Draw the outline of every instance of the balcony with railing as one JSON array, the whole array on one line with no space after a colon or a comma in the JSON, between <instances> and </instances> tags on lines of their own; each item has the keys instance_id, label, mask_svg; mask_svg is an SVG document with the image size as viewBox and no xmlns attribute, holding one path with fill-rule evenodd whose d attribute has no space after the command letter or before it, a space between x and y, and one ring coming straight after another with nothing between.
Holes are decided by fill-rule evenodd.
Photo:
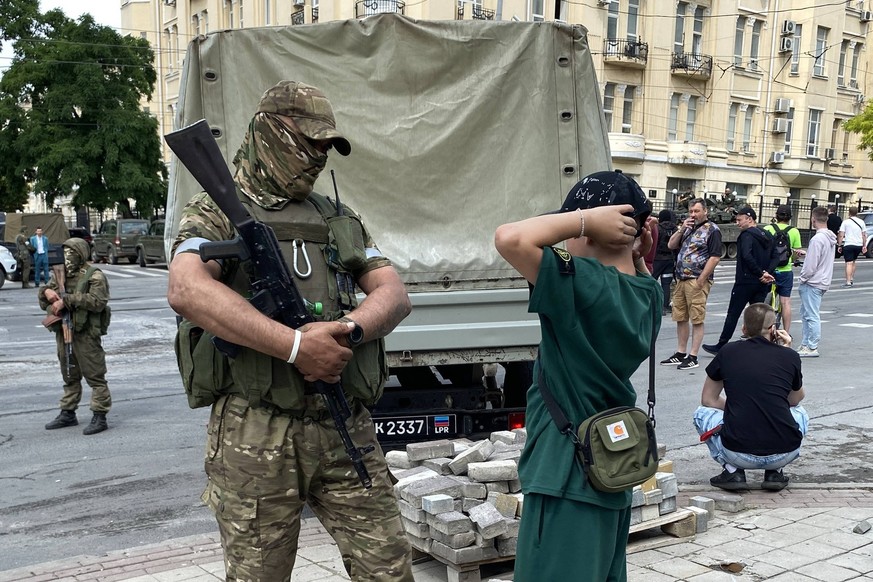
<instances>
[{"instance_id":1,"label":"balcony with railing","mask_svg":"<svg viewBox=\"0 0 873 582\"><path fill-rule=\"evenodd\" d=\"M457 13L456 20L462 20L465 18L466 6L470 6L470 15L473 20L493 20L495 16L495 10L487 9L478 4L462 1L464 0L459 0L457 4Z\"/></svg>"},{"instance_id":2,"label":"balcony with railing","mask_svg":"<svg viewBox=\"0 0 873 582\"><path fill-rule=\"evenodd\" d=\"M317 23L319 19L319 8L317 7L312 7L311 11L312 19L312 23Z\"/></svg>"},{"instance_id":3,"label":"balcony with railing","mask_svg":"<svg viewBox=\"0 0 873 582\"><path fill-rule=\"evenodd\" d=\"M697 78L703 80L707 80L711 77L712 73L713 60L712 56L689 53L672 53L671 60L671 73L675 75Z\"/></svg>"},{"instance_id":4,"label":"balcony with railing","mask_svg":"<svg viewBox=\"0 0 873 582\"><path fill-rule=\"evenodd\" d=\"M382 13L397 13L403 15L405 14L405 2L398 0L362 0L355 3L355 18L362 18Z\"/></svg>"},{"instance_id":5,"label":"balcony with railing","mask_svg":"<svg viewBox=\"0 0 873 582\"><path fill-rule=\"evenodd\" d=\"M291 14L291 25L301 25L305 23L304 13L304 9L302 7L297 10Z\"/></svg>"},{"instance_id":6,"label":"balcony with railing","mask_svg":"<svg viewBox=\"0 0 873 582\"><path fill-rule=\"evenodd\" d=\"M603 56L605 64L611 64L636 68L645 68L648 57L648 43L637 41L614 39L605 39L603 46Z\"/></svg>"}]
</instances>

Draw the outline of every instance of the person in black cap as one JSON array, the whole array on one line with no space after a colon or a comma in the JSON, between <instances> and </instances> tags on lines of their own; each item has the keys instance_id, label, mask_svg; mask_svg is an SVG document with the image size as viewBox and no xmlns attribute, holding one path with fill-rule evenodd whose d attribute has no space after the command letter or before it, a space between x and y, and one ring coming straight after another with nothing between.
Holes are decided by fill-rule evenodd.
<instances>
[{"instance_id":1,"label":"person in black cap","mask_svg":"<svg viewBox=\"0 0 873 582\"><path fill-rule=\"evenodd\" d=\"M741 232L737 240L738 254L736 262L735 280L725 321L719 340L716 344L703 344L703 350L715 355L730 339L734 332L740 316L747 304L763 303L770 286L775 280L773 274L777 260L773 253L773 238L756 225L757 214L750 206L744 206L736 213L735 220Z\"/></svg>"},{"instance_id":2,"label":"person in black cap","mask_svg":"<svg viewBox=\"0 0 873 582\"><path fill-rule=\"evenodd\" d=\"M652 276L661 283L664 298L662 316L670 310L670 289L674 278L673 274L676 258L676 251L670 249L668 245L670 237L677 231L676 216L672 210L662 209L658 215L658 233L653 264Z\"/></svg>"},{"instance_id":3,"label":"person in black cap","mask_svg":"<svg viewBox=\"0 0 873 582\"><path fill-rule=\"evenodd\" d=\"M566 416L575 424L612 407L633 406L637 397L629 378L648 355L650 342L660 329L661 287L647 272L643 257L651 246L651 234L646 222L652 208L636 181L618 172L597 172L586 177L572 188L557 212L499 226L495 235L495 246L502 256L533 286L528 310L540 314L542 339L526 410L527 440L518 466L525 499L525 509L520 526L514 580L518 582L579 579L579 572L586 572L586 580L626 580L625 554L630 518L631 492L605 493L592 488L577 462L572 440L557 429L537 387L541 373ZM565 241L566 250L552 246Z\"/></svg>"}]
</instances>

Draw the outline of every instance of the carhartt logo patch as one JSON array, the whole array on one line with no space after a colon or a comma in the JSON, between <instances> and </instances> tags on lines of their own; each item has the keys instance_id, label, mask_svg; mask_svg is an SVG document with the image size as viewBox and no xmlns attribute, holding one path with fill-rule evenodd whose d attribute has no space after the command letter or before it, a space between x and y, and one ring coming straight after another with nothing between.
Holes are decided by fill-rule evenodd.
<instances>
[{"instance_id":1,"label":"carhartt logo patch","mask_svg":"<svg viewBox=\"0 0 873 582\"><path fill-rule=\"evenodd\" d=\"M607 425L607 430L611 440L614 443L629 438L626 427L624 421L620 421L615 423Z\"/></svg>"}]
</instances>

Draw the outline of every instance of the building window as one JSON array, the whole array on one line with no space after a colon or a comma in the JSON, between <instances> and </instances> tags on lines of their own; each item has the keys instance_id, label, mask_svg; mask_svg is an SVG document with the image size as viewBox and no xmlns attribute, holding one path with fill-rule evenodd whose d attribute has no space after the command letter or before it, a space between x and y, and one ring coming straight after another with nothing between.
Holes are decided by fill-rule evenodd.
<instances>
[{"instance_id":1,"label":"building window","mask_svg":"<svg viewBox=\"0 0 873 582\"><path fill-rule=\"evenodd\" d=\"M792 52L790 68L790 74L795 75L799 74L799 63L801 52L801 45L802 35L801 37L802 28L802 24L796 24L795 27L794 43Z\"/></svg>"},{"instance_id":2,"label":"building window","mask_svg":"<svg viewBox=\"0 0 873 582\"><path fill-rule=\"evenodd\" d=\"M209 26L208 11L204 9L201 13L201 17L202 29L203 34L208 34L209 30Z\"/></svg>"},{"instance_id":3,"label":"building window","mask_svg":"<svg viewBox=\"0 0 873 582\"><path fill-rule=\"evenodd\" d=\"M702 52L702 40L704 7L698 6L695 10L693 27L692 46L692 55L699 56Z\"/></svg>"},{"instance_id":4,"label":"building window","mask_svg":"<svg viewBox=\"0 0 873 582\"><path fill-rule=\"evenodd\" d=\"M611 83L607 83L604 89L603 109L607 131L611 133L613 125L612 122L614 106L615 92L615 84Z\"/></svg>"},{"instance_id":5,"label":"building window","mask_svg":"<svg viewBox=\"0 0 873 582\"><path fill-rule=\"evenodd\" d=\"M677 6L674 35L674 46L673 53L680 54L684 53L684 37L685 17L687 6L687 4L683 2L679 2Z\"/></svg>"},{"instance_id":6,"label":"building window","mask_svg":"<svg viewBox=\"0 0 873 582\"><path fill-rule=\"evenodd\" d=\"M694 141L694 134L698 101L698 96L690 96L688 100L687 109L686 124L685 141Z\"/></svg>"},{"instance_id":7,"label":"building window","mask_svg":"<svg viewBox=\"0 0 873 582\"><path fill-rule=\"evenodd\" d=\"M531 4L532 16L532 20L535 22L540 22L544 21L544 0L534 0Z\"/></svg>"},{"instance_id":8,"label":"building window","mask_svg":"<svg viewBox=\"0 0 873 582\"><path fill-rule=\"evenodd\" d=\"M784 150L786 154L790 156L791 152L791 143L793 131L794 113L794 108L790 108L787 117L787 130L785 136L785 143Z\"/></svg>"},{"instance_id":9,"label":"building window","mask_svg":"<svg viewBox=\"0 0 873 582\"><path fill-rule=\"evenodd\" d=\"M753 118L756 108L750 105L746 109L744 118L743 139L742 150L745 154L751 152L751 142L752 134Z\"/></svg>"},{"instance_id":10,"label":"building window","mask_svg":"<svg viewBox=\"0 0 873 582\"><path fill-rule=\"evenodd\" d=\"M841 44L839 56L838 69L838 74L837 83L838 87L845 87L845 69L847 53L849 42L850 41L844 40Z\"/></svg>"},{"instance_id":11,"label":"building window","mask_svg":"<svg viewBox=\"0 0 873 582\"><path fill-rule=\"evenodd\" d=\"M809 157L818 157L818 144L822 112L821 110L812 109L809 111L808 130L806 154Z\"/></svg>"},{"instance_id":12,"label":"building window","mask_svg":"<svg viewBox=\"0 0 873 582\"><path fill-rule=\"evenodd\" d=\"M626 86L624 93L624 97L622 117L622 133L632 133L632 122L634 99L634 94L637 87L631 86Z\"/></svg>"},{"instance_id":13,"label":"building window","mask_svg":"<svg viewBox=\"0 0 873 582\"><path fill-rule=\"evenodd\" d=\"M825 76L825 68L827 45L828 29L824 27L818 27L817 30L815 52L815 58L813 74L817 76Z\"/></svg>"},{"instance_id":14,"label":"building window","mask_svg":"<svg viewBox=\"0 0 873 582\"><path fill-rule=\"evenodd\" d=\"M312 0L311 5L312 23L317 23L319 19L319 0Z\"/></svg>"},{"instance_id":15,"label":"building window","mask_svg":"<svg viewBox=\"0 0 873 582\"><path fill-rule=\"evenodd\" d=\"M672 93L668 122L667 135L668 140L672 141L677 139L678 113L681 94L677 93Z\"/></svg>"},{"instance_id":16,"label":"building window","mask_svg":"<svg viewBox=\"0 0 873 582\"><path fill-rule=\"evenodd\" d=\"M234 28L234 11L233 0L225 0L225 19L227 28L232 29Z\"/></svg>"},{"instance_id":17,"label":"building window","mask_svg":"<svg viewBox=\"0 0 873 582\"><path fill-rule=\"evenodd\" d=\"M168 65L168 72L170 73L174 72L175 63L175 59L172 54L173 44L172 27L169 27L164 30L164 34L166 50L171 52L170 58L167 59Z\"/></svg>"},{"instance_id":18,"label":"building window","mask_svg":"<svg viewBox=\"0 0 873 582\"><path fill-rule=\"evenodd\" d=\"M849 139L850 135L848 131L844 131L843 134L842 152L841 159L842 163L848 163L849 157Z\"/></svg>"},{"instance_id":19,"label":"building window","mask_svg":"<svg viewBox=\"0 0 873 582\"><path fill-rule=\"evenodd\" d=\"M739 105L736 103L731 103L729 110L729 114L726 139L726 149L729 151L736 151L735 143L736 127Z\"/></svg>"},{"instance_id":20,"label":"building window","mask_svg":"<svg viewBox=\"0 0 873 582\"><path fill-rule=\"evenodd\" d=\"M760 39L763 22L764 21L756 19L753 24L751 38L749 69L754 71L758 71L758 62Z\"/></svg>"},{"instance_id":21,"label":"building window","mask_svg":"<svg viewBox=\"0 0 873 582\"><path fill-rule=\"evenodd\" d=\"M854 89L859 89L857 78L858 68L862 46L861 44L856 44L852 53L851 65L849 79L849 86Z\"/></svg>"},{"instance_id":22,"label":"building window","mask_svg":"<svg viewBox=\"0 0 873 582\"><path fill-rule=\"evenodd\" d=\"M271 25L271 8L272 0L263 0L264 21L265 25Z\"/></svg>"},{"instance_id":23,"label":"building window","mask_svg":"<svg viewBox=\"0 0 873 582\"><path fill-rule=\"evenodd\" d=\"M747 17L743 16L739 16L736 22L734 56L733 64L738 67L742 67L743 61L742 61L744 41L744 33Z\"/></svg>"},{"instance_id":24,"label":"building window","mask_svg":"<svg viewBox=\"0 0 873 582\"><path fill-rule=\"evenodd\" d=\"M192 15L192 33L194 37L200 36L200 19L199 14Z\"/></svg>"},{"instance_id":25,"label":"building window","mask_svg":"<svg viewBox=\"0 0 873 582\"><path fill-rule=\"evenodd\" d=\"M627 14L627 40L633 42L639 41L637 32L638 26L639 0L629 0Z\"/></svg>"},{"instance_id":26,"label":"building window","mask_svg":"<svg viewBox=\"0 0 873 582\"><path fill-rule=\"evenodd\" d=\"M830 143L830 148L836 151L837 143L841 125L845 121L835 117L832 128L832 133Z\"/></svg>"},{"instance_id":27,"label":"building window","mask_svg":"<svg viewBox=\"0 0 873 582\"><path fill-rule=\"evenodd\" d=\"M239 0L238 7L238 18L239 28L244 28L244 17L243 19L244 8L243 3L244 5L244 0Z\"/></svg>"},{"instance_id":28,"label":"building window","mask_svg":"<svg viewBox=\"0 0 873 582\"><path fill-rule=\"evenodd\" d=\"M607 20L607 39L611 39L614 40L618 38L619 2L610 2L608 7Z\"/></svg>"}]
</instances>

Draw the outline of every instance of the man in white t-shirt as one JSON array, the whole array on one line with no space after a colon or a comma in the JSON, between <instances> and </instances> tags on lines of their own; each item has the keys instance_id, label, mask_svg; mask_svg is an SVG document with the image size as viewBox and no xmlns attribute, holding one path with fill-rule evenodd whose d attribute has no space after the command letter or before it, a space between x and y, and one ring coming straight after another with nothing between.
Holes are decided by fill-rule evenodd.
<instances>
[{"instance_id":1,"label":"man in white t-shirt","mask_svg":"<svg viewBox=\"0 0 873 582\"><path fill-rule=\"evenodd\" d=\"M853 283L855 268L855 261L860 254L866 254L867 250L867 238L866 227L863 221L857 217L858 211L856 207L850 207L848 210L848 218L842 222L838 234L837 247L842 249L843 257L845 261L846 275L846 282L840 287L852 287Z\"/></svg>"}]
</instances>

